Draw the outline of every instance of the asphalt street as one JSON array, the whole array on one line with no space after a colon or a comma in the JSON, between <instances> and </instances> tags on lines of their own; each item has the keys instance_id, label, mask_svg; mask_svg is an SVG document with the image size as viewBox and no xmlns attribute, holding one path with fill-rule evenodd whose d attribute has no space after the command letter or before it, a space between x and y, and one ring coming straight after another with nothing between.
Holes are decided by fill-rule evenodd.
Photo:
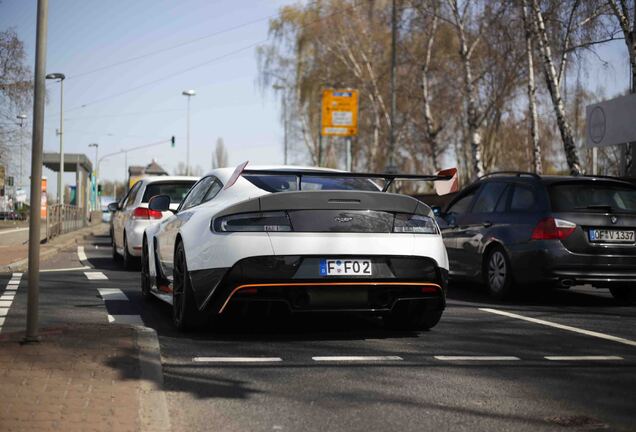
<instances>
[{"instance_id":1,"label":"asphalt street","mask_svg":"<svg viewBox=\"0 0 636 432\"><path fill-rule=\"evenodd\" d=\"M172 328L170 307L157 300L141 300L138 272L126 271L112 260L109 237L93 237L78 248L64 252L44 263L41 278L41 325L54 326L61 323L104 322L145 325L158 331L172 430L261 431L332 431L515 430L519 431L636 430L636 308L618 306L607 292L587 288L559 291L534 290L511 302L495 302L475 286L450 287L448 307L439 325L429 332L408 333L385 330L379 320L355 316L314 315L276 319L247 317L196 333L182 334ZM26 301L25 276L0 275L0 331L23 330Z\"/></svg>"}]
</instances>

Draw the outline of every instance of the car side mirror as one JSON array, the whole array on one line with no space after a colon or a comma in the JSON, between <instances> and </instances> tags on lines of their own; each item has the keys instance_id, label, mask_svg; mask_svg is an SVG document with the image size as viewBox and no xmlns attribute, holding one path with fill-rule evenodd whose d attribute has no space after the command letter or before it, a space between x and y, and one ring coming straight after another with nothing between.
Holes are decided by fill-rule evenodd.
<instances>
[{"instance_id":1,"label":"car side mirror","mask_svg":"<svg viewBox=\"0 0 636 432\"><path fill-rule=\"evenodd\" d=\"M163 212L166 211L170 211L170 207L171 201L170 197L167 195L156 195L149 200L148 207L151 210L159 211Z\"/></svg>"},{"instance_id":2,"label":"car side mirror","mask_svg":"<svg viewBox=\"0 0 636 432\"><path fill-rule=\"evenodd\" d=\"M442 211L441 207L439 206L431 206L431 209L435 217L441 217Z\"/></svg>"},{"instance_id":3,"label":"car side mirror","mask_svg":"<svg viewBox=\"0 0 636 432\"><path fill-rule=\"evenodd\" d=\"M118 202L111 202L113 203L109 203L107 207L108 211L113 212L113 213L119 210L120 209L119 204Z\"/></svg>"}]
</instances>

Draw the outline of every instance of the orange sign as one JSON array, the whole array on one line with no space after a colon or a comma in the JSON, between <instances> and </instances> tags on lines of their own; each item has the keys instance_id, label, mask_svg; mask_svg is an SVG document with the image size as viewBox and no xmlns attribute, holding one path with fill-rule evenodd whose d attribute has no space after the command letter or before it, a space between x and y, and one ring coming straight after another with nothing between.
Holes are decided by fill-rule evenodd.
<instances>
[{"instance_id":1,"label":"orange sign","mask_svg":"<svg viewBox=\"0 0 636 432\"><path fill-rule=\"evenodd\" d=\"M41 181L41 218L46 220L47 216L47 179L43 177Z\"/></svg>"},{"instance_id":2,"label":"orange sign","mask_svg":"<svg viewBox=\"0 0 636 432\"><path fill-rule=\"evenodd\" d=\"M324 89L322 96L321 127L321 134L324 136L343 136L347 137L357 135L358 123L358 91L350 89Z\"/></svg>"}]
</instances>

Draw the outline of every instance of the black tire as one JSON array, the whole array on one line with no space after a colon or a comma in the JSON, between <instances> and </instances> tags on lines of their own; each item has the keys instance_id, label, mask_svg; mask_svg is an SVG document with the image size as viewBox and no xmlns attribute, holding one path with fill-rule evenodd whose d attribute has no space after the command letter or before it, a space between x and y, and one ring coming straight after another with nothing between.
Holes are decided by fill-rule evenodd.
<instances>
[{"instance_id":1,"label":"black tire","mask_svg":"<svg viewBox=\"0 0 636 432\"><path fill-rule=\"evenodd\" d=\"M121 261L122 257L121 256L117 251L116 244L114 236L112 238L112 257L115 262L117 262Z\"/></svg>"},{"instance_id":2,"label":"black tire","mask_svg":"<svg viewBox=\"0 0 636 432\"><path fill-rule=\"evenodd\" d=\"M610 292L616 301L623 305L636 305L636 289L623 287L614 287L610 288Z\"/></svg>"},{"instance_id":3,"label":"black tire","mask_svg":"<svg viewBox=\"0 0 636 432\"><path fill-rule=\"evenodd\" d=\"M124 231L123 236L124 241L123 248L123 262L125 270L137 270L139 262L137 258L136 258L129 253L127 241L126 237L126 233Z\"/></svg>"},{"instance_id":4,"label":"black tire","mask_svg":"<svg viewBox=\"0 0 636 432\"><path fill-rule=\"evenodd\" d=\"M444 310L426 310L426 306L423 302L415 301L405 301L397 303L392 312L384 317L384 322L386 327L394 330L415 331L428 330L434 327L440 320Z\"/></svg>"},{"instance_id":5,"label":"black tire","mask_svg":"<svg viewBox=\"0 0 636 432\"><path fill-rule=\"evenodd\" d=\"M143 299L146 300L150 299L152 297L150 292L151 288L151 282L149 260L149 252L148 247L147 240L144 236L142 248L141 265L141 294Z\"/></svg>"},{"instance_id":6,"label":"black tire","mask_svg":"<svg viewBox=\"0 0 636 432\"><path fill-rule=\"evenodd\" d=\"M508 298L512 295L514 288L512 273L512 268L508 257L504 249L499 246L496 246L489 250L484 263L483 274L485 282L489 292L492 297L500 300Z\"/></svg>"},{"instance_id":7,"label":"black tire","mask_svg":"<svg viewBox=\"0 0 636 432\"><path fill-rule=\"evenodd\" d=\"M180 241L177 246L174 259L173 282L173 321L176 328L182 331L187 331L196 329L204 325L206 321L206 317L196 306L190 279L187 268L187 262L183 245Z\"/></svg>"}]
</instances>

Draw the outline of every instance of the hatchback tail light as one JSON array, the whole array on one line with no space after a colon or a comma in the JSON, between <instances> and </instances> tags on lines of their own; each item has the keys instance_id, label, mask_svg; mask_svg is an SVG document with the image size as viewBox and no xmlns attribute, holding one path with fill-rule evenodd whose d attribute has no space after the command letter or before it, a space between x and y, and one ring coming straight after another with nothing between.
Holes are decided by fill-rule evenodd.
<instances>
[{"instance_id":1,"label":"hatchback tail light","mask_svg":"<svg viewBox=\"0 0 636 432\"><path fill-rule=\"evenodd\" d=\"M575 223L560 219L551 217L541 219L534 229L531 238L533 240L543 240L558 239L562 240L568 238L574 231L576 227Z\"/></svg>"},{"instance_id":2,"label":"hatchback tail light","mask_svg":"<svg viewBox=\"0 0 636 432\"><path fill-rule=\"evenodd\" d=\"M137 207L133 212L132 219L162 219L162 212L157 210L152 210L147 208L141 207Z\"/></svg>"}]
</instances>

